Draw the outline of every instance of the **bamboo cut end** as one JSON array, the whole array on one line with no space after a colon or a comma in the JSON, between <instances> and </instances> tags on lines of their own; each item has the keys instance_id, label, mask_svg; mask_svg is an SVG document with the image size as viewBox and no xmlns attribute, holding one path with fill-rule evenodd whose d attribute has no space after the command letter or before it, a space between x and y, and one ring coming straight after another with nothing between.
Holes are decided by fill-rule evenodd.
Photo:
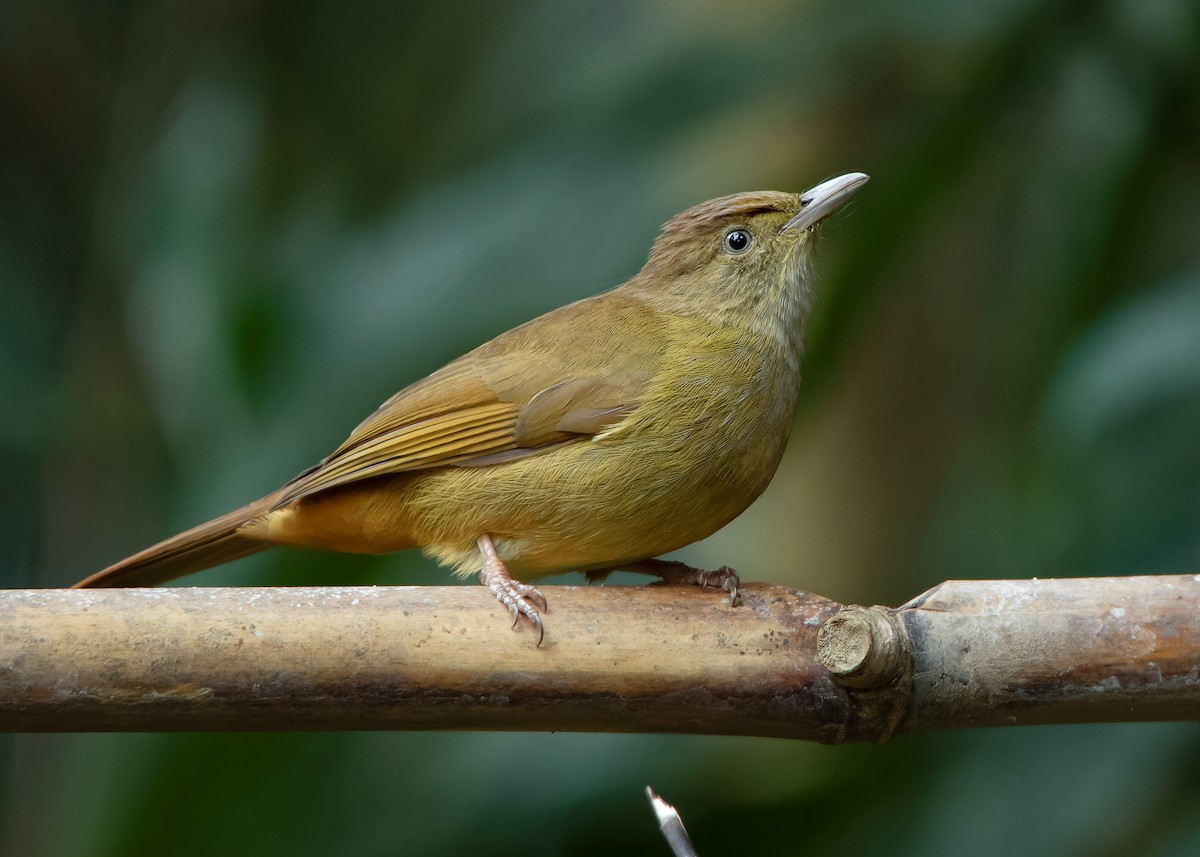
<instances>
[{"instance_id":1,"label":"bamboo cut end","mask_svg":"<svg viewBox=\"0 0 1200 857\"><path fill-rule=\"evenodd\" d=\"M912 660L911 647L902 626L891 610L881 607L846 606L822 625L817 636L817 655L819 661L839 684L856 688L876 688L889 684L901 676Z\"/></svg>"}]
</instances>

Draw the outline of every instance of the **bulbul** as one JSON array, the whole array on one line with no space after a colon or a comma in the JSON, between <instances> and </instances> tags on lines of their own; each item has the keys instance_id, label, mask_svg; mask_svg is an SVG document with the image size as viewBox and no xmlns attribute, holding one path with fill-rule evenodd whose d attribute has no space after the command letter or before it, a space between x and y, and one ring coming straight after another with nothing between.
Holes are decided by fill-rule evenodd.
<instances>
[{"instance_id":1,"label":"bulbul","mask_svg":"<svg viewBox=\"0 0 1200 857\"><path fill-rule=\"evenodd\" d=\"M506 332L390 397L326 458L271 494L128 557L80 582L77 587L151 585L278 545L374 554L417 548L463 575L475 572L517 622L523 616L542 634L546 598L525 581L564 571L584 571L593 579L619 568L654 573L670 581L721 585L736 595L737 575L728 568L712 573L654 559L714 533L742 512L767 487L785 450L799 385L804 326L815 296L813 250L821 222L869 179L863 173L847 173L798 194L769 191L735 194L701 203L665 223L641 272L611 291L567 305Z\"/></svg>"}]
</instances>

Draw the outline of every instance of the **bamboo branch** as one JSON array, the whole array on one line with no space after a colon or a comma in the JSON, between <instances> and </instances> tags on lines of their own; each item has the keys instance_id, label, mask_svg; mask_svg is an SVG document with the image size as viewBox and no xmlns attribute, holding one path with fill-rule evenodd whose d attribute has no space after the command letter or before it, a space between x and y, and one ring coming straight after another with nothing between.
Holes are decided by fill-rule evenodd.
<instances>
[{"instance_id":1,"label":"bamboo branch","mask_svg":"<svg viewBox=\"0 0 1200 857\"><path fill-rule=\"evenodd\" d=\"M0 729L9 731L469 729L704 733L779 736L835 743L885 740L893 734L932 728L1060 722L1200 719L1200 576L1177 576L1056 580L947 582L898 609L849 607L792 589L745 585L736 608L718 593L685 587L551 587L546 641L539 649L528 626L512 632L504 610L480 587L206 588L0 591Z\"/></svg>"}]
</instances>

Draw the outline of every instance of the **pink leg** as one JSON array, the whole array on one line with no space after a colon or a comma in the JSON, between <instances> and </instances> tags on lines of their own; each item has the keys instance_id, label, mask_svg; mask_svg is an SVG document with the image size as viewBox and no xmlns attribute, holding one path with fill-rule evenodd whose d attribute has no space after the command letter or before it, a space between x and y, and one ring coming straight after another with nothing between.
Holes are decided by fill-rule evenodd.
<instances>
[{"instance_id":1,"label":"pink leg","mask_svg":"<svg viewBox=\"0 0 1200 857\"><path fill-rule=\"evenodd\" d=\"M484 534L477 538L477 544L484 559L484 565L480 573L480 580L500 603L512 612L514 629L523 615L539 633L538 647L544 639L544 626L539 611L548 612L548 606L545 598L539 590L534 587L512 579L506 567L498 555L490 535Z\"/></svg>"},{"instance_id":2,"label":"pink leg","mask_svg":"<svg viewBox=\"0 0 1200 857\"><path fill-rule=\"evenodd\" d=\"M676 585L697 585L704 589L711 586L723 589L730 593L730 604L736 604L738 597L738 589L740 578L736 571L726 565L712 572L695 568L680 562L655 559L648 559L632 563L626 563L619 567L624 570L660 577L666 583ZM586 572L589 582L602 580L616 568Z\"/></svg>"}]
</instances>

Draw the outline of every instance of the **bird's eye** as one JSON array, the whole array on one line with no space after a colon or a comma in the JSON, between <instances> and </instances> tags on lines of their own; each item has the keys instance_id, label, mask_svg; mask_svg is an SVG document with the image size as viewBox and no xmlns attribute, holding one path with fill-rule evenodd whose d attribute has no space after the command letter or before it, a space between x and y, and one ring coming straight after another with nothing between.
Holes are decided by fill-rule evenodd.
<instances>
[{"instance_id":1,"label":"bird's eye","mask_svg":"<svg viewBox=\"0 0 1200 857\"><path fill-rule=\"evenodd\" d=\"M751 232L745 229L738 228L731 230L725 235L723 243L725 251L731 255L739 255L746 252L751 246L753 242L753 236Z\"/></svg>"}]
</instances>

